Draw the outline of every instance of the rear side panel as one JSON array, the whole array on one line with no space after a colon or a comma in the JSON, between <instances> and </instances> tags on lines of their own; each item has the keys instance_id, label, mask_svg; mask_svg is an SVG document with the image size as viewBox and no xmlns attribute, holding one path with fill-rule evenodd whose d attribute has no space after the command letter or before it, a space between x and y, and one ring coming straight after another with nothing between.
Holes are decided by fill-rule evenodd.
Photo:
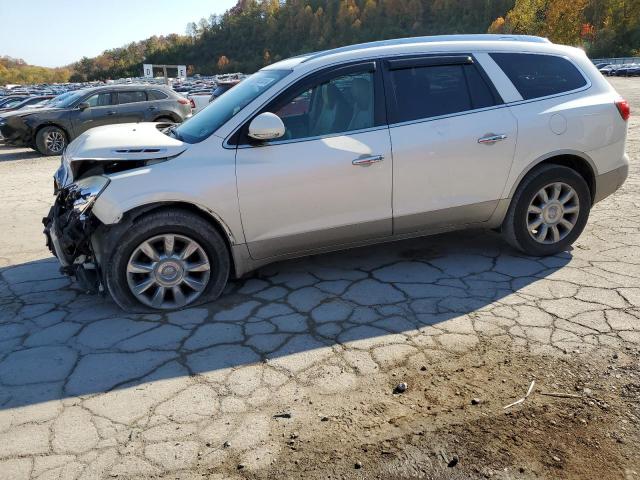
<instances>
[{"instance_id":1,"label":"rear side panel","mask_svg":"<svg viewBox=\"0 0 640 480\"><path fill-rule=\"evenodd\" d=\"M510 197L525 174L537 164L553 156L570 154L578 156L588 161L596 177L616 169L623 168L627 162L624 152L627 125L622 119L615 105L619 96L595 68L582 52L576 51L575 56L565 57L580 71L587 81L585 86L577 90L536 99L509 102L509 108L518 121L518 136L514 163L502 198Z\"/></svg>"}]
</instances>

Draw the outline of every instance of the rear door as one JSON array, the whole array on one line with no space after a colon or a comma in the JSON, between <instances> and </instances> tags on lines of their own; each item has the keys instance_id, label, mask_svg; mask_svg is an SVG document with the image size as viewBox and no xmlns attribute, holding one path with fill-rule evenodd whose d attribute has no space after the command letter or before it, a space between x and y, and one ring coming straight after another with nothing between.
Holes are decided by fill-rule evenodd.
<instances>
[{"instance_id":1,"label":"rear door","mask_svg":"<svg viewBox=\"0 0 640 480\"><path fill-rule=\"evenodd\" d=\"M150 112L149 109L155 106L151 103L147 102L147 93L143 90L134 89L118 91L117 94L118 103L117 110L117 123L133 123L145 121Z\"/></svg>"},{"instance_id":2,"label":"rear door","mask_svg":"<svg viewBox=\"0 0 640 480\"><path fill-rule=\"evenodd\" d=\"M385 79L394 162L393 181L394 233L400 234L454 225L488 221L500 198L513 161L517 129L516 121L471 55L456 55L401 58L386 61Z\"/></svg>"}]
</instances>

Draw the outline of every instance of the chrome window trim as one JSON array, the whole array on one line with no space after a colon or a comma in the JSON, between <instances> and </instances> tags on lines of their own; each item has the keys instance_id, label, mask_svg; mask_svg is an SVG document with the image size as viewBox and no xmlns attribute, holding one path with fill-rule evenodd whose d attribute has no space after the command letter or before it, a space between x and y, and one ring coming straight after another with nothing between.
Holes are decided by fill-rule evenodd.
<instances>
[{"instance_id":1,"label":"chrome window trim","mask_svg":"<svg viewBox=\"0 0 640 480\"><path fill-rule=\"evenodd\" d=\"M225 149L248 148L254 148L258 145L239 146L241 145L230 145L229 140L233 137L249 118L253 116L275 98L297 82L324 69L337 67L353 63L370 62L380 62L391 59L410 56L433 55L456 55L456 52L426 50L428 51L414 52L407 54L406 52L400 53L391 53L387 55L378 55L364 56L357 59L341 60L326 64L321 65L293 79L272 95L257 108L247 115L239 123L224 139L222 146ZM388 128L390 124L373 127L371 129ZM220 138L214 131L213 136ZM375 68L382 68L380 64ZM473 58L474 52L470 52ZM333 133L329 136L336 136Z\"/></svg>"},{"instance_id":2,"label":"chrome window trim","mask_svg":"<svg viewBox=\"0 0 640 480\"><path fill-rule=\"evenodd\" d=\"M521 50L470 50L469 52L483 69L500 95L493 79L483 66L481 59L477 58L477 54L484 53L489 56L494 53L534 54L560 57L568 61L575 67L586 82L585 86L569 91L528 100L513 101L487 107L448 114L435 117L429 117L398 123L391 123L366 130L372 130L384 128L394 128L412 124L421 123L475 113L540 101L575 94L592 88L592 83L588 75L568 56L556 53L536 52ZM254 115L275 98L297 82L326 68L330 68L355 62L382 61L400 57L406 57L408 53L394 53L387 55L377 55L361 57L356 60L338 61L320 66L293 79L263 102L260 106L246 116L233 131L225 137L222 145L224 149L255 148L268 144L254 145L229 145L229 141L245 123L247 119ZM420 52L411 52L411 56L448 54L453 56L456 52L446 51L436 51L428 50ZM313 140L343 135L330 134L326 136L268 143L270 145L290 143L297 141ZM519 92L508 77L496 62L496 66L504 75L518 94ZM215 132L211 135L216 136Z\"/></svg>"},{"instance_id":3,"label":"chrome window trim","mask_svg":"<svg viewBox=\"0 0 640 480\"><path fill-rule=\"evenodd\" d=\"M511 105L504 103L497 105L475 109L470 110L466 110L454 113L441 115L432 117L428 117L412 120L402 122L392 123L389 124L389 129L393 128L405 126L415 124L428 122L440 120L450 118L473 114L476 113L480 113L497 109L507 108Z\"/></svg>"},{"instance_id":4,"label":"chrome window trim","mask_svg":"<svg viewBox=\"0 0 640 480\"><path fill-rule=\"evenodd\" d=\"M287 140L262 142L255 145L238 145L232 147L239 149L258 148L296 143L315 141L330 138L335 138L345 136L349 136L381 130L388 130L389 125L380 125L378 126L356 130L352 130L338 133L334 133L318 136Z\"/></svg>"}]
</instances>

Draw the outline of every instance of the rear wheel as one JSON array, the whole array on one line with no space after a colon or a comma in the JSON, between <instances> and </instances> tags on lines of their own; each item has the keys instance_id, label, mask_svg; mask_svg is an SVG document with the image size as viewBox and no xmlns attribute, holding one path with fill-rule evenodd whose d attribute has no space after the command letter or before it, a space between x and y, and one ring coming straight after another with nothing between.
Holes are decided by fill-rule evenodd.
<instances>
[{"instance_id":1,"label":"rear wheel","mask_svg":"<svg viewBox=\"0 0 640 480\"><path fill-rule=\"evenodd\" d=\"M162 123L175 123L174 120L168 117L160 117L155 120L155 122Z\"/></svg>"},{"instance_id":2,"label":"rear wheel","mask_svg":"<svg viewBox=\"0 0 640 480\"><path fill-rule=\"evenodd\" d=\"M48 156L60 155L66 146L68 141L67 137L64 131L58 127L52 126L48 126L39 130L36 136L36 140L35 145L38 152Z\"/></svg>"},{"instance_id":3,"label":"rear wheel","mask_svg":"<svg viewBox=\"0 0 640 480\"><path fill-rule=\"evenodd\" d=\"M511 245L529 255L536 256L550 255L566 250L581 234L587 222L591 205L591 195L587 184L582 176L570 168L552 164L547 164L536 169L522 182L513 198L508 212L503 224L503 233L506 239Z\"/></svg>"},{"instance_id":4,"label":"rear wheel","mask_svg":"<svg viewBox=\"0 0 640 480\"><path fill-rule=\"evenodd\" d=\"M190 212L176 209L153 212L140 219L116 242L117 248L111 255L110 260L104 268L108 288L116 302L123 308L130 311L157 310L173 310L216 299L222 292L228 280L230 269L230 258L225 242L213 226L200 217Z\"/></svg>"}]
</instances>

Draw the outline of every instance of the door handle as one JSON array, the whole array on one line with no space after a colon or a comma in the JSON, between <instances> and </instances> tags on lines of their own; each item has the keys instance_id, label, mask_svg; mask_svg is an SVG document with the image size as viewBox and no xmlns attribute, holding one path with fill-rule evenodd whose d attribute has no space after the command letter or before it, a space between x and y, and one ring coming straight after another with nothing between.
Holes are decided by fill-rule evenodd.
<instances>
[{"instance_id":1,"label":"door handle","mask_svg":"<svg viewBox=\"0 0 640 480\"><path fill-rule=\"evenodd\" d=\"M355 166L367 166L380 162L384 160L384 156L382 155L375 155L371 156L355 159L351 162Z\"/></svg>"},{"instance_id":2,"label":"door handle","mask_svg":"<svg viewBox=\"0 0 640 480\"><path fill-rule=\"evenodd\" d=\"M107 115L111 116L116 114L118 112L114 111L109 111L108 110Z\"/></svg>"},{"instance_id":3,"label":"door handle","mask_svg":"<svg viewBox=\"0 0 640 480\"><path fill-rule=\"evenodd\" d=\"M155 106L151 106L147 108L149 109L147 110L153 111L157 109L157 107Z\"/></svg>"},{"instance_id":4,"label":"door handle","mask_svg":"<svg viewBox=\"0 0 640 480\"><path fill-rule=\"evenodd\" d=\"M478 138L478 143L481 144L486 144L491 145L496 143L496 142L504 140L508 138L509 137L505 134L489 134L479 139Z\"/></svg>"}]
</instances>

